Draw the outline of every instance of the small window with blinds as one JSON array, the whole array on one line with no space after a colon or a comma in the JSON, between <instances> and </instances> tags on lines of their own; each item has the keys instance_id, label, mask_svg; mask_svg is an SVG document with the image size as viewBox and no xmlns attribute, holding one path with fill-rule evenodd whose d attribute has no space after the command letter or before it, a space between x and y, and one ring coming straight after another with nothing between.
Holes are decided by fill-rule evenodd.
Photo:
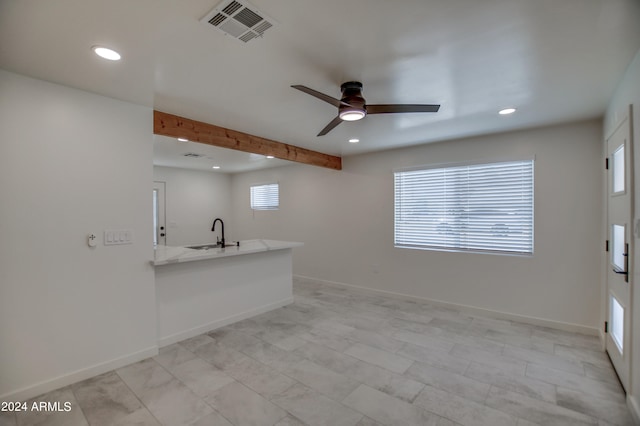
<instances>
[{"instance_id":1,"label":"small window with blinds","mask_svg":"<svg viewBox=\"0 0 640 426\"><path fill-rule=\"evenodd\" d=\"M250 199L251 209L256 210L278 210L279 206L279 183L271 183L269 184L264 184L251 186L250 191Z\"/></svg>"},{"instance_id":2,"label":"small window with blinds","mask_svg":"<svg viewBox=\"0 0 640 426\"><path fill-rule=\"evenodd\" d=\"M480 164L474 164L394 172L395 190L395 246L403 248L428 249L451 251L465 251L528 255L533 254L533 160Z\"/></svg>"}]
</instances>

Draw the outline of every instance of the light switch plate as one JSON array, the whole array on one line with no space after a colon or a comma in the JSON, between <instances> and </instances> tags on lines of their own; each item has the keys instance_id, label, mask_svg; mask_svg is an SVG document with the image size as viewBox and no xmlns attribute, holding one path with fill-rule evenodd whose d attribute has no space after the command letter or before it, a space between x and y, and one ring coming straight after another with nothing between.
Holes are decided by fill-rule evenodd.
<instances>
[{"instance_id":1,"label":"light switch plate","mask_svg":"<svg viewBox=\"0 0 640 426\"><path fill-rule=\"evenodd\" d=\"M130 229L116 229L112 230L104 230L104 245L116 245L133 244L133 231Z\"/></svg>"}]
</instances>

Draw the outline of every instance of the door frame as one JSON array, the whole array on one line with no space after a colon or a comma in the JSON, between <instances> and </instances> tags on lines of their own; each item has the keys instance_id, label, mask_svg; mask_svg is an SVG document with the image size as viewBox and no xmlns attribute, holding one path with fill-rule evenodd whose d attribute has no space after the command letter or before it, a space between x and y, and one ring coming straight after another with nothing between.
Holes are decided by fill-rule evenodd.
<instances>
[{"instance_id":1,"label":"door frame","mask_svg":"<svg viewBox=\"0 0 640 426\"><path fill-rule=\"evenodd\" d=\"M155 213L157 208L157 218L158 222L156 226L156 217L153 218L154 228L154 243L157 242L157 245L166 245L166 182L160 181L153 181L153 190L155 194L157 190L157 197L153 197L157 201L157 205L154 205L153 212Z\"/></svg>"}]
</instances>

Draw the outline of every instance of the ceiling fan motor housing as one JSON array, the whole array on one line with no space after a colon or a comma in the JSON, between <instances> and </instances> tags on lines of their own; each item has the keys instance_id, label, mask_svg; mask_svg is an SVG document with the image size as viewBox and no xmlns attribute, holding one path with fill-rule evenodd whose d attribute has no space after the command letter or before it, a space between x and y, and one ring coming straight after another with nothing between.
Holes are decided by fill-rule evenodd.
<instances>
[{"instance_id":1,"label":"ceiling fan motor housing","mask_svg":"<svg viewBox=\"0 0 640 426\"><path fill-rule=\"evenodd\" d=\"M363 114L361 118L366 117L366 102L361 93L363 85L359 82L352 81L350 82L346 82L341 85L342 97L341 101L349 105L342 104L339 108L339 116L341 117L351 112L360 112Z\"/></svg>"}]
</instances>

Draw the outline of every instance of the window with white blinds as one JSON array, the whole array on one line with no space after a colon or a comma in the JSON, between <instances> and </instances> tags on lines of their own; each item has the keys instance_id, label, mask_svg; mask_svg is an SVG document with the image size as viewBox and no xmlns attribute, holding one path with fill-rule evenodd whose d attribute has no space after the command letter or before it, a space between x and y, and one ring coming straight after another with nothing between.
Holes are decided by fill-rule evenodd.
<instances>
[{"instance_id":1,"label":"window with white blinds","mask_svg":"<svg viewBox=\"0 0 640 426\"><path fill-rule=\"evenodd\" d=\"M277 210L279 207L279 183L272 183L270 184L266 184L251 186L250 191L250 197L251 209L256 210Z\"/></svg>"},{"instance_id":2,"label":"window with white blinds","mask_svg":"<svg viewBox=\"0 0 640 426\"><path fill-rule=\"evenodd\" d=\"M487 252L517 254L533 254L533 160L478 164L394 172L395 190L395 246L406 248Z\"/></svg>"}]
</instances>

